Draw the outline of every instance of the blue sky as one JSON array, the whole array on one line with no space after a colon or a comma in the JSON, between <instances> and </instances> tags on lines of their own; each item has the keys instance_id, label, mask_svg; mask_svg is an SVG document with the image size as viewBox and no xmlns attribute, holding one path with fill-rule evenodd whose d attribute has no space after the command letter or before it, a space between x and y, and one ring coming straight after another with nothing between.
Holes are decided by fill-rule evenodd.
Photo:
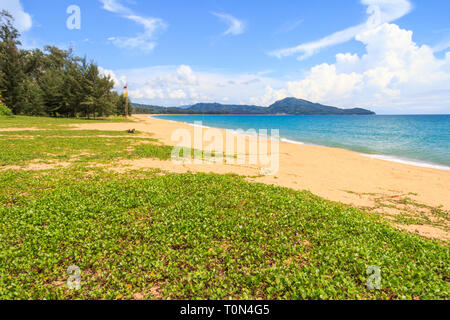
<instances>
[{"instance_id":1,"label":"blue sky","mask_svg":"<svg viewBox=\"0 0 450 320\"><path fill-rule=\"evenodd\" d=\"M115 79L117 90L125 83L129 84L131 98L136 102L171 106L189 104L201 101L212 102L269 105L278 99L290 96L343 107L369 107L380 113L450 113L450 23L448 19L450 0L320 0L316 1L296 0L265 0L253 1L231 0L39 0L0 0L0 7L12 12L23 35L22 40L24 47L31 48L51 44L66 48L72 47L76 54L89 57L98 63L104 73ZM67 29L66 22L70 15L66 11L70 5L79 6L81 15L80 29Z\"/></svg>"}]
</instances>

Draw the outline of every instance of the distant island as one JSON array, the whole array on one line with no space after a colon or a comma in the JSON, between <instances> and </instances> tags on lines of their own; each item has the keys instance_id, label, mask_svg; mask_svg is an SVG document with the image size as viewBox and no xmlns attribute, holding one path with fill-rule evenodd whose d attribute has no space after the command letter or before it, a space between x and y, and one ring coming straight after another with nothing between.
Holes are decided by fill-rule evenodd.
<instances>
[{"instance_id":1,"label":"distant island","mask_svg":"<svg viewBox=\"0 0 450 320\"><path fill-rule=\"evenodd\" d=\"M135 103L133 105L135 113L148 114L199 114L222 115L231 115L235 114L244 115L374 115L375 113L369 110L360 108L344 109L333 107L311 102L306 100L293 98L286 98L276 102L269 107L265 107L250 105L227 105L216 103L199 103L191 106L175 107L165 107L139 104Z\"/></svg>"}]
</instances>

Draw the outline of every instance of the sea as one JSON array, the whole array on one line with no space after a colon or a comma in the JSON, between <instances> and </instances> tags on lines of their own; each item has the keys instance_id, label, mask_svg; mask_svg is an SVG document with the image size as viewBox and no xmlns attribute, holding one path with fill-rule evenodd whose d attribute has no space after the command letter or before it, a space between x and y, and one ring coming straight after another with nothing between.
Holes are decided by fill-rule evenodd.
<instances>
[{"instance_id":1,"label":"sea","mask_svg":"<svg viewBox=\"0 0 450 320\"><path fill-rule=\"evenodd\" d=\"M202 126L234 130L263 129L279 129L282 141L298 144L307 144L341 148L351 150L373 158L447 170L450 170L450 115L386 115L348 116L320 115L316 116L292 115L163 115L152 117L192 124L196 122L202 122Z\"/></svg>"}]
</instances>

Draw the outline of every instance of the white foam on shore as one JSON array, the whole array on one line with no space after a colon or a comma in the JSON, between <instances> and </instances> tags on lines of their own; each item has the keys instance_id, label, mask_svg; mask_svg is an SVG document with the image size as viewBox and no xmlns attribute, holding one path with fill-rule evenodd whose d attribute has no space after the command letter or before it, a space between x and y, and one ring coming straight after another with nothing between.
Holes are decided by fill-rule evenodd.
<instances>
[{"instance_id":1,"label":"white foam on shore","mask_svg":"<svg viewBox=\"0 0 450 320\"><path fill-rule=\"evenodd\" d=\"M404 159L399 157L387 155L379 155L363 153L348 149L341 148L341 149L350 151L355 152L363 156L374 159L387 161L422 167L442 170L446 171L450 171L450 166L441 165L419 161L419 160ZM323 145L312 144L280 137L280 141L282 142L299 145L311 145L329 148L331 147ZM163 120L175 123L184 123L190 125L194 127L213 128L208 126L200 125L182 121L177 121L162 119ZM234 134L241 134L247 136L253 137L255 136L244 132L239 132L239 130L219 128L215 128L224 130L229 131ZM151 115L149 118L153 118ZM158 119L157 117L153 119Z\"/></svg>"},{"instance_id":2,"label":"white foam on shore","mask_svg":"<svg viewBox=\"0 0 450 320\"><path fill-rule=\"evenodd\" d=\"M201 125L194 123L186 123L194 127L201 128L210 128L215 129L215 128L203 125Z\"/></svg>"},{"instance_id":3,"label":"white foam on shore","mask_svg":"<svg viewBox=\"0 0 450 320\"><path fill-rule=\"evenodd\" d=\"M298 141L288 139L284 138L281 138L280 141L283 142L289 143L291 144L302 145L306 145L306 143Z\"/></svg>"},{"instance_id":4,"label":"white foam on shore","mask_svg":"<svg viewBox=\"0 0 450 320\"><path fill-rule=\"evenodd\" d=\"M450 167L448 166L429 163L415 160L405 159L393 156L385 155L375 155L362 153L358 153L364 156L369 158L387 161L399 163L416 166L430 168L448 171L450 171Z\"/></svg>"},{"instance_id":5,"label":"white foam on shore","mask_svg":"<svg viewBox=\"0 0 450 320\"><path fill-rule=\"evenodd\" d=\"M161 119L157 117L152 116L148 116L148 118L152 119L161 120L167 121L173 123L182 123L187 124L194 127L207 128L214 128L212 127L211 127L203 125L199 125L195 123L191 123L182 121L178 121L165 119ZM218 129L220 129L219 127Z\"/></svg>"}]
</instances>

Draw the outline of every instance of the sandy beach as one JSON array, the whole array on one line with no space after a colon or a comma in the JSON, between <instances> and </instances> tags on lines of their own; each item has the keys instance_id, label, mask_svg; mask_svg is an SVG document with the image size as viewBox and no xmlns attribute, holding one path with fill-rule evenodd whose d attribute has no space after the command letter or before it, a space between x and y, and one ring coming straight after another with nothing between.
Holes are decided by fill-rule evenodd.
<instances>
[{"instance_id":1,"label":"sandy beach","mask_svg":"<svg viewBox=\"0 0 450 320\"><path fill-rule=\"evenodd\" d=\"M441 170L370 158L348 150L325 147L279 142L279 171L274 176L260 176L261 167L256 165L204 164L175 164L170 161L161 161L149 159L124 161L120 164L132 169L158 168L173 172L194 172L233 173L246 176L252 181L286 187L298 190L307 190L323 198L359 207L393 220L397 216L407 212L427 216L432 222L435 218L432 213L439 208L446 216L450 210L450 171ZM178 142L171 139L173 132L178 129L185 129L193 133L194 127L188 124L152 118L147 115L136 115L132 117L135 123L115 123L74 125L79 129L113 130L119 131L133 129L143 132L153 133L154 137L164 144L174 146ZM399 227L424 236L449 240L448 222L445 227L429 225L399 225Z\"/></svg>"}]
</instances>

